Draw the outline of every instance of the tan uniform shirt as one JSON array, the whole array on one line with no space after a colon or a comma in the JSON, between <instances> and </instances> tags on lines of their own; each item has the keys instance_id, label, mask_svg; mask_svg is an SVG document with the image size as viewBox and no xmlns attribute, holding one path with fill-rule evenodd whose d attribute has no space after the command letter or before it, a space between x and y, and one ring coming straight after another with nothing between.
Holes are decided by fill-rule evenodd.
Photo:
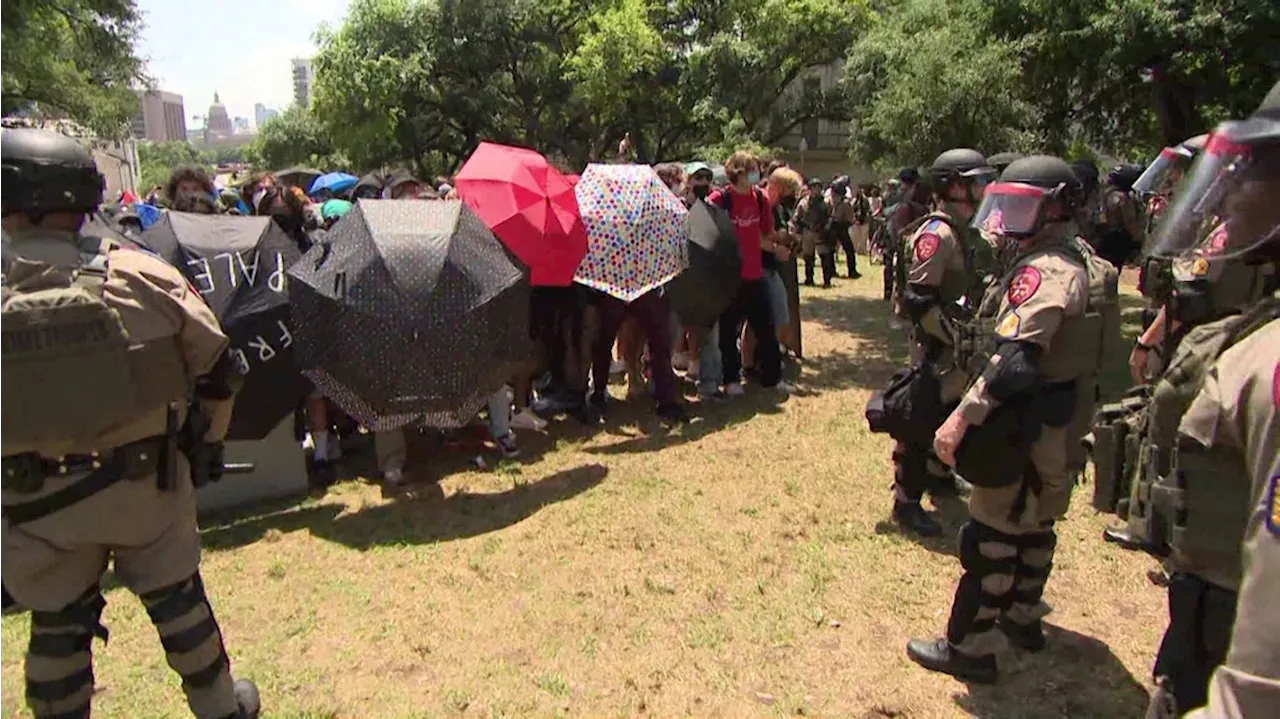
<instances>
[{"instance_id":1,"label":"tan uniform shirt","mask_svg":"<svg viewBox=\"0 0 1280 719\"><path fill-rule=\"evenodd\" d=\"M1199 719L1247 719L1280 715L1280 321L1273 321L1224 353L1208 374L1204 385L1181 422L1178 432L1208 447L1224 448L1243 455L1254 502L1243 542L1245 575L1240 587L1236 618L1226 662L1215 671L1211 680L1208 706L1187 715Z\"/></svg>"},{"instance_id":2,"label":"tan uniform shirt","mask_svg":"<svg viewBox=\"0 0 1280 719\"><path fill-rule=\"evenodd\" d=\"M1172 260L1172 275L1176 282L1190 282L1203 281L1208 283L1213 305L1216 311L1245 308L1255 303L1265 294L1274 270L1274 264L1248 264L1238 258L1225 259L1219 256L1227 241L1225 226L1219 226L1207 246Z\"/></svg>"},{"instance_id":3,"label":"tan uniform shirt","mask_svg":"<svg viewBox=\"0 0 1280 719\"><path fill-rule=\"evenodd\" d=\"M1075 378L1049 376L1043 369L1056 364L1050 350L1054 336L1064 319L1084 314L1088 298L1088 269L1061 252L1043 249L1033 250L1017 261L1010 274L996 319L996 334L999 342L1016 341L1034 343L1045 351L1041 361L1043 380L1051 382ZM988 394L986 377L980 376L967 391L958 409L969 424L980 425L998 403ZM998 365L1000 358L994 355L990 360L993 365ZM1069 351L1070 348L1053 347L1054 351Z\"/></svg>"},{"instance_id":4,"label":"tan uniform shirt","mask_svg":"<svg viewBox=\"0 0 1280 719\"><path fill-rule=\"evenodd\" d=\"M177 269L154 256L140 250L116 249L109 253L107 279L103 291L103 301L117 311L130 336L141 342L175 335L191 382L210 371L229 343L213 313ZM12 238L11 252L21 260L51 264L65 269L68 273L80 263L80 254L73 234L42 231L18 234ZM137 418L136 422L119 428L100 438L99 447L76 447L69 444L35 448L42 455L53 459L62 455L116 447L146 437L162 434L166 428L166 412L162 409ZM6 284L20 286L24 270L22 263L15 261L6 277ZM12 448L5 445L3 455L28 451L32 448Z\"/></svg>"}]
</instances>

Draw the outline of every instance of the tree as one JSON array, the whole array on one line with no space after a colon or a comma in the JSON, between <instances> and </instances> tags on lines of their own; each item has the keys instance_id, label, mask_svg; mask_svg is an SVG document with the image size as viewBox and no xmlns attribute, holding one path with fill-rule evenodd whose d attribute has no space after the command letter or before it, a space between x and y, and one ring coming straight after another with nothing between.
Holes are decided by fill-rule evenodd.
<instances>
[{"instance_id":1,"label":"tree","mask_svg":"<svg viewBox=\"0 0 1280 719\"><path fill-rule=\"evenodd\" d=\"M297 165L308 165L325 171L347 169L352 165L347 157L336 149L325 129L310 110L295 105L264 123L253 142L244 152L245 159L261 169L282 169Z\"/></svg>"},{"instance_id":2,"label":"tree","mask_svg":"<svg viewBox=\"0 0 1280 719\"><path fill-rule=\"evenodd\" d=\"M140 167L140 177L141 187L147 190L158 185L164 185L174 169L184 165L203 165L201 155L186 140L156 143L148 142L138 144L138 155Z\"/></svg>"},{"instance_id":3,"label":"tree","mask_svg":"<svg viewBox=\"0 0 1280 719\"><path fill-rule=\"evenodd\" d=\"M1033 150L1039 142L1031 128L1036 124L1035 108L1022 100L1016 48L990 39L985 32L980 8L946 0L909 0L893 5L849 50L845 73L845 90L851 101L851 153L862 160L882 168L926 164L943 151L956 147L972 147L988 153Z\"/></svg>"},{"instance_id":4,"label":"tree","mask_svg":"<svg viewBox=\"0 0 1280 719\"><path fill-rule=\"evenodd\" d=\"M134 45L142 24L134 0L6 0L0 23L0 103L5 114L32 109L39 113L69 118L106 137L121 137L127 132L129 119L138 111L138 98L134 88L149 83L143 62L134 54Z\"/></svg>"}]
</instances>

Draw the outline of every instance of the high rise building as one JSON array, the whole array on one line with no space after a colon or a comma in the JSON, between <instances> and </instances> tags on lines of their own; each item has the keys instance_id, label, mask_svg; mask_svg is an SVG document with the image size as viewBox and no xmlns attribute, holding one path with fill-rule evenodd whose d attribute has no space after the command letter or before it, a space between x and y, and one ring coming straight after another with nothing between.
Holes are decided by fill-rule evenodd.
<instances>
[{"instance_id":1,"label":"high rise building","mask_svg":"<svg viewBox=\"0 0 1280 719\"><path fill-rule=\"evenodd\" d=\"M261 103L255 103L255 114L254 116L256 128L260 128L270 119L279 115L279 113L276 109L268 107Z\"/></svg>"},{"instance_id":2,"label":"high rise building","mask_svg":"<svg viewBox=\"0 0 1280 719\"><path fill-rule=\"evenodd\" d=\"M292 58L291 64L294 89L294 101L299 107L306 108L309 104L311 88L314 77L310 58Z\"/></svg>"},{"instance_id":3,"label":"high rise building","mask_svg":"<svg viewBox=\"0 0 1280 719\"><path fill-rule=\"evenodd\" d=\"M161 91L140 91L139 96L139 109L130 122L134 138L161 142L186 140L187 135L183 99L179 94Z\"/></svg>"}]
</instances>

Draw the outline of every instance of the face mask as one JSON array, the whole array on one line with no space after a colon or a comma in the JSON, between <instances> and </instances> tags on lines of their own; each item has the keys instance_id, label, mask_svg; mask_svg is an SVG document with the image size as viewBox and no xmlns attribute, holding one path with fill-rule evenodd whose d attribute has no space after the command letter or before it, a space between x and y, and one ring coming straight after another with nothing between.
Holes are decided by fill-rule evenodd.
<instances>
[{"instance_id":1,"label":"face mask","mask_svg":"<svg viewBox=\"0 0 1280 719\"><path fill-rule=\"evenodd\" d=\"M710 189L710 185L694 185L692 188L693 195L700 200L704 199L709 195Z\"/></svg>"},{"instance_id":2,"label":"face mask","mask_svg":"<svg viewBox=\"0 0 1280 719\"><path fill-rule=\"evenodd\" d=\"M747 176L747 180L748 184L754 185L760 183L760 173L757 171L750 171Z\"/></svg>"}]
</instances>

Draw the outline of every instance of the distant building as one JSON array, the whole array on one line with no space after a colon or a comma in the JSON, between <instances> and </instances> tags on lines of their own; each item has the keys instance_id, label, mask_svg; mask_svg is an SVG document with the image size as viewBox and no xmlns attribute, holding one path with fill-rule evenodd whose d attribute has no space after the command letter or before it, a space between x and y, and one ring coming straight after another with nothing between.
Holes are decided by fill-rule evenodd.
<instances>
[{"instance_id":1,"label":"distant building","mask_svg":"<svg viewBox=\"0 0 1280 719\"><path fill-rule=\"evenodd\" d=\"M307 58L293 58L291 64L294 92L294 101L300 108L306 108L309 104L311 89L314 78L311 59Z\"/></svg>"},{"instance_id":2,"label":"distant building","mask_svg":"<svg viewBox=\"0 0 1280 719\"><path fill-rule=\"evenodd\" d=\"M255 124L257 128L261 128L270 119L279 115L278 110L266 106L261 103L255 103Z\"/></svg>"},{"instance_id":3,"label":"distant building","mask_svg":"<svg viewBox=\"0 0 1280 719\"><path fill-rule=\"evenodd\" d=\"M215 91L213 104L209 108L205 123L205 137L206 143L213 138L230 136L234 134L234 130L231 120L225 107L220 101L219 94Z\"/></svg>"},{"instance_id":4,"label":"distant building","mask_svg":"<svg viewBox=\"0 0 1280 719\"><path fill-rule=\"evenodd\" d=\"M244 117L236 117L232 119L232 124L235 134L247 134L253 132L249 119Z\"/></svg>"},{"instance_id":5,"label":"distant building","mask_svg":"<svg viewBox=\"0 0 1280 719\"><path fill-rule=\"evenodd\" d=\"M131 121L132 136L136 138L159 142L178 141L185 140L187 134L183 98L179 94L161 91L140 91L139 96L139 109Z\"/></svg>"},{"instance_id":6,"label":"distant building","mask_svg":"<svg viewBox=\"0 0 1280 719\"><path fill-rule=\"evenodd\" d=\"M856 166L848 155L848 143L850 127L848 122L814 118L804 121L777 142L783 152L781 157L805 176L814 176L829 182L835 174L848 174L854 182L873 180L873 175L869 169ZM815 90L828 91L839 86L843 72L843 60L838 60L827 65L812 68L795 81L788 92L797 93Z\"/></svg>"}]
</instances>

